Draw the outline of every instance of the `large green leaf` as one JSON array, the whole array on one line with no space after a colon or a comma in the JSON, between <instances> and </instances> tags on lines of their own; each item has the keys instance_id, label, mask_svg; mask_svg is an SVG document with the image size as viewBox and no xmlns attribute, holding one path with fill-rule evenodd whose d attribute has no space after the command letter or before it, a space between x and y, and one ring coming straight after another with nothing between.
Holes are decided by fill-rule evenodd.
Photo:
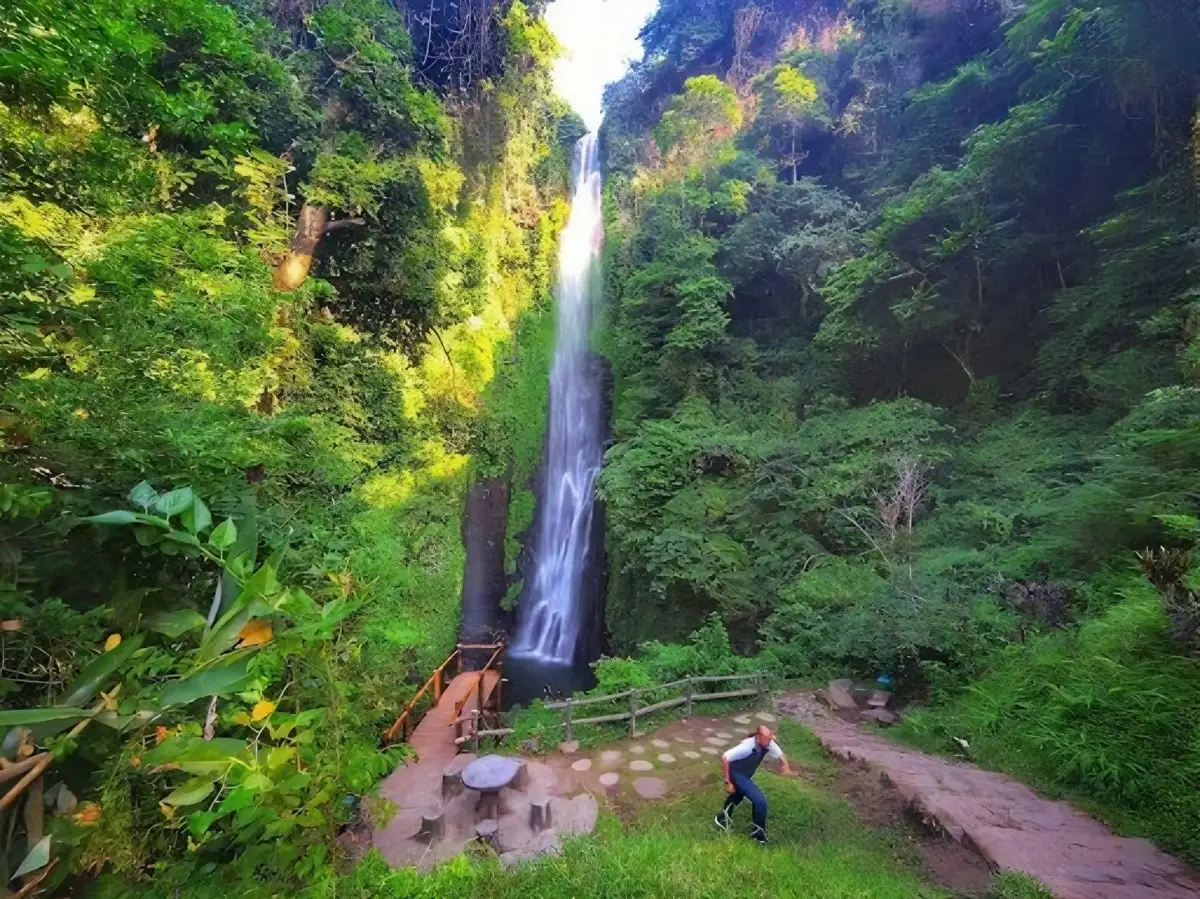
<instances>
[{"instance_id":1,"label":"large green leaf","mask_svg":"<svg viewBox=\"0 0 1200 899\"><path fill-rule=\"evenodd\" d=\"M50 722L61 722L70 723L89 717L90 712L77 708L46 707L37 709L12 710L0 711L0 726L9 727L25 726Z\"/></svg>"},{"instance_id":2,"label":"large green leaf","mask_svg":"<svg viewBox=\"0 0 1200 899\"><path fill-rule=\"evenodd\" d=\"M113 674L126 663L129 659L142 645L145 638L143 634L137 634L125 640L117 647L96 657L84 667L68 688L59 705L80 707L90 700Z\"/></svg>"},{"instance_id":3,"label":"large green leaf","mask_svg":"<svg viewBox=\"0 0 1200 899\"><path fill-rule=\"evenodd\" d=\"M154 511L167 518L179 515L193 506L195 499L194 491L189 486L173 490L156 498L154 502Z\"/></svg>"},{"instance_id":4,"label":"large green leaf","mask_svg":"<svg viewBox=\"0 0 1200 899\"><path fill-rule=\"evenodd\" d=\"M159 700L162 708L187 704L201 698L231 693L244 689L248 686L252 679L248 672L249 659L244 657L225 667L206 669L170 684L161 692Z\"/></svg>"},{"instance_id":5,"label":"large green leaf","mask_svg":"<svg viewBox=\"0 0 1200 899\"><path fill-rule=\"evenodd\" d=\"M211 795L216 779L211 777L198 777L184 783L162 800L168 805L179 807L196 804Z\"/></svg>"},{"instance_id":6,"label":"large green leaf","mask_svg":"<svg viewBox=\"0 0 1200 899\"><path fill-rule=\"evenodd\" d=\"M204 637L197 657L201 663L211 662L235 645L238 635L252 617L253 612L249 603L238 602L220 618L210 632Z\"/></svg>"},{"instance_id":7,"label":"large green leaf","mask_svg":"<svg viewBox=\"0 0 1200 899\"><path fill-rule=\"evenodd\" d=\"M247 570L253 570L257 557L258 533L255 499L253 494L246 494L243 503L243 512L235 529L235 539L226 557L231 560L245 557L248 563ZM238 580L227 570L222 577L222 597L221 612L230 609L239 597L240 587Z\"/></svg>"},{"instance_id":8,"label":"large green leaf","mask_svg":"<svg viewBox=\"0 0 1200 899\"><path fill-rule=\"evenodd\" d=\"M231 517L213 530L209 537L209 543L214 547L221 550L227 549L237 541L238 537L238 530L236 525Z\"/></svg>"},{"instance_id":9,"label":"large green leaf","mask_svg":"<svg viewBox=\"0 0 1200 899\"><path fill-rule=\"evenodd\" d=\"M145 766L153 767L168 764L177 764L215 762L227 762L233 759L245 756L248 752L248 747L245 741L231 738L218 738L207 740L193 736L181 736L168 739L143 755L142 761Z\"/></svg>"},{"instance_id":10,"label":"large green leaf","mask_svg":"<svg viewBox=\"0 0 1200 899\"><path fill-rule=\"evenodd\" d=\"M12 877L17 878L36 871L46 866L50 861L50 852L51 836L48 835L38 842L29 852Z\"/></svg>"},{"instance_id":11,"label":"large green leaf","mask_svg":"<svg viewBox=\"0 0 1200 899\"><path fill-rule=\"evenodd\" d=\"M181 514L181 522L192 535L198 534L210 528L212 524L211 512L203 501L198 497L194 497L192 505Z\"/></svg>"},{"instance_id":12,"label":"large green leaf","mask_svg":"<svg viewBox=\"0 0 1200 899\"><path fill-rule=\"evenodd\" d=\"M183 634L204 626L206 621L203 616L193 609L185 609L167 613L160 613L145 619L144 624L149 629L173 639L177 638Z\"/></svg>"},{"instance_id":13,"label":"large green leaf","mask_svg":"<svg viewBox=\"0 0 1200 899\"><path fill-rule=\"evenodd\" d=\"M128 498L132 504L141 508L147 512L154 503L158 495L157 491L147 482L143 481L134 487L130 492Z\"/></svg>"},{"instance_id":14,"label":"large green leaf","mask_svg":"<svg viewBox=\"0 0 1200 899\"><path fill-rule=\"evenodd\" d=\"M127 510L117 510L81 519L83 523L97 524L102 525L126 525L136 523L140 520L138 514Z\"/></svg>"},{"instance_id":15,"label":"large green leaf","mask_svg":"<svg viewBox=\"0 0 1200 899\"><path fill-rule=\"evenodd\" d=\"M253 616L274 614L276 610L257 600L261 597L276 594L280 588L276 575L285 547L280 546L243 584L237 599L217 622L202 642L198 657L201 663L212 661L234 646L241 631Z\"/></svg>"}]
</instances>

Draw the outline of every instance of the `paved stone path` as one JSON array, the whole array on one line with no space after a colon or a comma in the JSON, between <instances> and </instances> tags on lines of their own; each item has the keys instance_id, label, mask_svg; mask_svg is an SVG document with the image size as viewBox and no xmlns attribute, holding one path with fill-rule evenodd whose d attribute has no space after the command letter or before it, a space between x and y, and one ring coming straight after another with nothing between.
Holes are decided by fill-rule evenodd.
<instances>
[{"instance_id":1,"label":"paved stone path","mask_svg":"<svg viewBox=\"0 0 1200 899\"><path fill-rule=\"evenodd\" d=\"M1114 836L1108 828L1066 804L1045 800L1023 785L1002 774L908 750L832 716L809 694L792 694L779 701L780 711L802 722L814 732L831 755L875 769L901 792L907 802L957 841L973 849L999 869L1021 871L1039 879L1061 899L1196 899L1200 894L1200 880L1185 865L1143 840Z\"/></svg>"}]
</instances>

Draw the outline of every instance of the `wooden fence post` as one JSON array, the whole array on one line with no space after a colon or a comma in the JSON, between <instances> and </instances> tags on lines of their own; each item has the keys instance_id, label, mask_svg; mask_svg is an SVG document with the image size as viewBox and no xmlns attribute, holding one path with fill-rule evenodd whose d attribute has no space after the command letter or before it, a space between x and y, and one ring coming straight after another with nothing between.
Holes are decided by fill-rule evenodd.
<instances>
[{"instance_id":1,"label":"wooden fence post","mask_svg":"<svg viewBox=\"0 0 1200 899\"><path fill-rule=\"evenodd\" d=\"M685 716L689 718L693 716L693 689L692 678L688 677L685 684L686 694Z\"/></svg>"},{"instance_id":2,"label":"wooden fence post","mask_svg":"<svg viewBox=\"0 0 1200 899\"><path fill-rule=\"evenodd\" d=\"M482 721L481 716L481 712L476 711L474 722L473 739L473 749L475 754L478 755L480 748L480 732Z\"/></svg>"},{"instance_id":3,"label":"wooden fence post","mask_svg":"<svg viewBox=\"0 0 1200 899\"><path fill-rule=\"evenodd\" d=\"M758 693L757 699L761 703L765 694L765 679L762 671L761 670L756 673L756 686Z\"/></svg>"},{"instance_id":4,"label":"wooden fence post","mask_svg":"<svg viewBox=\"0 0 1200 899\"><path fill-rule=\"evenodd\" d=\"M637 731L636 724L637 702L637 690L631 690L630 697L630 733L631 737L636 736Z\"/></svg>"},{"instance_id":5,"label":"wooden fence post","mask_svg":"<svg viewBox=\"0 0 1200 899\"><path fill-rule=\"evenodd\" d=\"M442 677L443 669L439 669L435 674L433 684L434 704L436 705L440 700L442 692Z\"/></svg>"},{"instance_id":6,"label":"wooden fence post","mask_svg":"<svg viewBox=\"0 0 1200 899\"><path fill-rule=\"evenodd\" d=\"M566 698L565 714L565 736L567 743L573 740L572 720L572 701L570 697Z\"/></svg>"}]
</instances>

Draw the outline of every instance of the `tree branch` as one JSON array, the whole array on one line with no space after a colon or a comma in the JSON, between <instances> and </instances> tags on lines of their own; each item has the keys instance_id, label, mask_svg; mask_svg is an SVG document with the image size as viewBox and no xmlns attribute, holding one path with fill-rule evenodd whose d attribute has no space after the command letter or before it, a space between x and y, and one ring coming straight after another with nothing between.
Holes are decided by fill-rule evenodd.
<instances>
[{"instance_id":1,"label":"tree branch","mask_svg":"<svg viewBox=\"0 0 1200 899\"><path fill-rule=\"evenodd\" d=\"M355 226L365 226L367 223L364 218L350 218L331 221L326 224L322 235L327 235L332 232Z\"/></svg>"}]
</instances>

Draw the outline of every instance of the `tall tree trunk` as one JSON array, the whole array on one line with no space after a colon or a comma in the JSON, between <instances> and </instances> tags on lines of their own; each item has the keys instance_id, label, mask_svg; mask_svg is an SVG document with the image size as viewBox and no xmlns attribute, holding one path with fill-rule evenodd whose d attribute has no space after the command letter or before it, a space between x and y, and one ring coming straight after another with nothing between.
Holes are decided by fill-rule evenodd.
<instances>
[{"instance_id":1,"label":"tall tree trunk","mask_svg":"<svg viewBox=\"0 0 1200 899\"><path fill-rule=\"evenodd\" d=\"M297 229L285 259L275 268L273 278L274 287L278 290L285 291L294 290L301 286L308 276L316 250L325 233L330 214L326 208L314 206L305 203L300 212Z\"/></svg>"},{"instance_id":2,"label":"tall tree trunk","mask_svg":"<svg viewBox=\"0 0 1200 899\"><path fill-rule=\"evenodd\" d=\"M330 221L328 209L305 203L300 212L297 229L285 258L274 270L273 281L275 289L282 291L291 291L301 286L308 277L316 251L322 239L332 231L351 226L364 225L365 219L353 218Z\"/></svg>"}]
</instances>

